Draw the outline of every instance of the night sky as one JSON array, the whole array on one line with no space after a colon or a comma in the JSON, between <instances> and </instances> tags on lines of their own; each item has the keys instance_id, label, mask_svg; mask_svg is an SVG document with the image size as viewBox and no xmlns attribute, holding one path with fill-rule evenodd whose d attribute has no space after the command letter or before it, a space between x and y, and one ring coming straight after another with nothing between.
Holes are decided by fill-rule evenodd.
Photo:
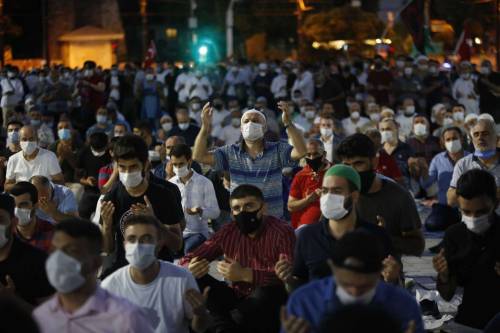
<instances>
[{"instance_id":1,"label":"night sky","mask_svg":"<svg viewBox=\"0 0 500 333\"><path fill-rule=\"evenodd\" d=\"M22 29L21 36L14 38L7 36L6 39L7 44L11 45L13 49L13 58L42 58L42 28L41 5L42 0L4 0L4 13L10 17L14 23Z\"/></svg>"}]
</instances>

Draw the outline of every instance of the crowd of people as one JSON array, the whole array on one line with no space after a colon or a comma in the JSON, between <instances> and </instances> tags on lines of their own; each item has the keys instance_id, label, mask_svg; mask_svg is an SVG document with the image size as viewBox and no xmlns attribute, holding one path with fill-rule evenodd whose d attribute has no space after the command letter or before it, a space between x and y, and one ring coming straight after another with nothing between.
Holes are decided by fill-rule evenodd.
<instances>
[{"instance_id":1,"label":"crowd of people","mask_svg":"<svg viewBox=\"0 0 500 333\"><path fill-rule=\"evenodd\" d=\"M57 66L22 71L8 64L0 72L2 127L0 134L0 295L0 305L6 320L22 332L258 332L275 333L340 332L424 332L421 307L406 286L402 256L421 256L426 246L423 231L444 232L443 242L432 248L437 290L448 301L462 288L463 297L454 320L457 326L498 333L500 322L500 190L500 126L500 76L487 59L476 65L466 61L454 64L420 56L353 58L340 55L327 62L308 64L285 60L253 64L241 60L215 66L186 66L180 69L165 62L144 68L137 63L103 69L90 60L79 69ZM417 206L428 206L430 213L423 221Z\"/></svg>"}]
</instances>

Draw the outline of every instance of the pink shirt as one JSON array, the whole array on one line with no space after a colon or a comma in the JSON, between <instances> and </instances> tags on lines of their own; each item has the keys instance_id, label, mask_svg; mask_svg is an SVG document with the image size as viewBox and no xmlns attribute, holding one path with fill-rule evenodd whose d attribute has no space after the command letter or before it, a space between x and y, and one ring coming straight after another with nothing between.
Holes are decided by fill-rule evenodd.
<instances>
[{"instance_id":1,"label":"pink shirt","mask_svg":"<svg viewBox=\"0 0 500 333\"><path fill-rule=\"evenodd\" d=\"M59 302L57 294L34 310L33 314L39 326L42 333L64 332L67 333L80 333L96 332L108 333L147 332L155 332L141 310L130 302L122 298L113 295L98 286L95 292L76 312L70 314L63 310Z\"/></svg>"}]
</instances>

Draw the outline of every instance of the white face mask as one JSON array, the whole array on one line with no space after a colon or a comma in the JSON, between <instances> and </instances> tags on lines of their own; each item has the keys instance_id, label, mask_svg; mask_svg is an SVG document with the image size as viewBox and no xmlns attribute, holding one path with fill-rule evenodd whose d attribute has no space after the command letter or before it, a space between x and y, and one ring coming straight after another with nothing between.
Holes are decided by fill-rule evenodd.
<instances>
[{"instance_id":1,"label":"white face mask","mask_svg":"<svg viewBox=\"0 0 500 333\"><path fill-rule=\"evenodd\" d=\"M464 80L469 80L471 77L471 73L464 73L459 76Z\"/></svg>"},{"instance_id":2,"label":"white face mask","mask_svg":"<svg viewBox=\"0 0 500 333\"><path fill-rule=\"evenodd\" d=\"M46 262L46 270L48 279L51 285L60 293L71 293L80 287L85 283L85 279L81 274L81 264L79 261L60 250L55 250L48 258Z\"/></svg>"},{"instance_id":3,"label":"white face mask","mask_svg":"<svg viewBox=\"0 0 500 333\"><path fill-rule=\"evenodd\" d=\"M427 135L427 126L419 123L414 125L414 134L417 136L422 137Z\"/></svg>"},{"instance_id":4,"label":"white face mask","mask_svg":"<svg viewBox=\"0 0 500 333\"><path fill-rule=\"evenodd\" d=\"M459 121L463 121L465 117L464 112L457 112L453 113L453 116L454 120Z\"/></svg>"},{"instance_id":5,"label":"white face mask","mask_svg":"<svg viewBox=\"0 0 500 333\"><path fill-rule=\"evenodd\" d=\"M410 105L406 106L404 111L405 115L408 115L409 116L414 114L415 112L415 106L413 105Z\"/></svg>"},{"instance_id":6,"label":"white face mask","mask_svg":"<svg viewBox=\"0 0 500 333\"><path fill-rule=\"evenodd\" d=\"M170 122L166 122L161 125L163 130L166 132L169 132L172 128L172 123Z\"/></svg>"},{"instance_id":7,"label":"white face mask","mask_svg":"<svg viewBox=\"0 0 500 333\"><path fill-rule=\"evenodd\" d=\"M119 172L119 178L123 185L127 188L132 188L136 187L141 183L143 179L142 172L140 171L137 171L133 172L128 172L130 173L123 172Z\"/></svg>"},{"instance_id":8,"label":"white face mask","mask_svg":"<svg viewBox=\"0 0 500 333\"><path fill-rule=\"evenodd\" d=\"M242 135L245 140L252 141L256 141L260 139L264 136L263 129L263 125L258 123L255 123L251 121L247 122L247 123L243 124L241 129L242 131Z\"/></svg>"},{"instance_id":9,"label":"white face mask","mask_svg":"<svg viewBox=\"0 0 500 333\"><path fill-rule=\"evenodd\" d=\"M91 151L93 155L93 156L98 157L102 157L106 152L105 150L100 152L95 150L92 148L91 147Z\"/></svg>"},{"instance_id":10,"label":"white face mask","mask_svg":"<svg viewBox=\"0 0 500 333\"><path fill-rule=\"evenodd\" d=\"M362 304L368 305L373 299L376 293L376 285L375 287L364 294L360 296L353 296L347 292L344 288L337 284L336 289L336 294L338 298L343 305Z\"/></svg>"},{"instance_id":11,"label":"white face mask","mask_svg":"<svg viewBox=\"0 0 500 333\"><path fill-rule=\"evenodd\" d=\"M380 117L381 117L379 113L371 113L370 115L370 119L374 122L378 122L380 121Z\"/></svg>"},{"instance_id":12,"label":"white face mask","mask_svg":"<svg viewBox=\"0 0 500 333\"><path fill-rule=\"evenodd\" d=\"M38 145L36 141L21 141L20 144L22 150L25 155L32 155L38 147Z\"/></svg>"},{"instance_id":13,"label":"white face mask","mask_svg":"<svg viewBox=\"0 0 500 333\"><path fill-rule=\"evenodd\" d=\"M397 60L396 63L396 67L399 68L403 68L405 65L405 61L403 60Z\"/></svg>"},{"instance_id":14,"label":"white face mask","mask_svg":"<svg viewBox=\"0 0 500 333\"><path fill-rule=\"evenodd\" d=\"M241 125L241 121L240 118L232 118L231 121L232 126L235 127L235 128L240 126Z\"/></svg>"},{"instance_id":15,"label":"white face mask","mask_svg":"<svg viewBox=\"0 0 500 333\"><path fill-rule=\"evenodd\" d=\"M179 123L178 126L181 130L185 130L189 127L189 123Z\"/></svg>"},{"instance_id":16,"label":"white face mask","mask_svg":"<svg viewBox=\"0 0 500 333\"><path fill-rule=\"evenodd\" d=\"M137 242L135 243L125 243L126 258L129 263L132 267L136 268L142 271L147 268L156 260L155 251L155 244L141 244Z\"/></svg>"},{"instance_id":17,"label":"white face mask","mask_svg":"<svg viewBox=\"0 0 500 333\"><path fill-rule=\"evenodd\" d=\"M306 111L305 113L305 117L308 119L312 119L315 118L316 112L314 111Z\"/></svg>"},{"instance_id":18,"label":"white face mask","mask_svg":"<svg viewBox=\"0 0 500 333\"><path fill-rule=\"evenodd\" d=\"M490 227L491 225L489 221L489 214L487 214L477 217L471 217L463 215L462 216L462 222L466 225L467 229L476 234L482 234L487 231Z\"/></svg>"},{"instance_id":19,"label":"white face mask","mask_svg":"<svg viewBox=\"0 0 500 333\"><path fill-rule=\"evenodd\" d=\"M480 73L484 75L489 75L491 73L491 69L490 68L486 66L482 66L480 69Z\"/></svg>"},{"instance_id":20,"label":"white face mask","mask_svg":"<svg viewBox=\"0 0 500 333\"><path fill-rule=\"evenodd\" d=\"M152 81L154 79L154 75L152 74L146 74L145 77L147 81Z\"/></svg>"},{"instance_id":21,"label":"white face mask","mask_svg":"<svg viewBox=\"0 0 500 333\"><path fill-rule=\"evenodd\" d=\"M329 137L333 134L333 130L330 128L320 128L320 132L321 136L325 137Z\"/></svg>"},{"instance_id":22,"label":"white face mask","mask_svg":"<svg viewBox=\"0 0 500 333\"><path fill-rule=\"evenodd\" d=\"M384 143L393 141L394 135L392 131L381 131L381 142Z\"/></svg>"},{"instance_id":23,"label":"white face mask","mask_svg":"<svg viewBox=\"0 0 500 333\"><path fill-rule=\"evenodd\" d=\"M0 225L0 248L2 248L8 243L9 239L9 238L6 237L6 232L9 227L10 229L10 224L8 225Z\"/></svg>"},{"instance_id":24,"label":"white face mask","mask_svg":"<svg viewBox=\"0 0 500 333\"><path fill-rule=\"evenodd\" d=\"M17 208L16 206L15 211L15 216L17 217L19 225L24 226L28 225L31 221L31 210L29 209Z\"/></svg>"},{"instance_id":25,"label":"white face mask","mask_svg":"<svg viewBox=\"0 0 500 333\"><path fill-rule=\"evenodd\" d=\"M19 144L20 140L20 138L19 131L10 131L12 132L8 132L7 135L8 142L14 144Z\"/></svg>"},{"instance_id":26,"label":"white face mask","mask_svg":"<svg viewBox=\"0 0 500 333\"><path fill-rule=\"evenodd\" d=\"M179 168L174 166L173 168L173 172L179 177L181 178L187 176L189 174L190 170L187 165L186 165Z\"/></svg>"},{"instance_id":27,"label":"white face mask","mask_svg":"<svg viewBox=\"0 0 500 333\"><path fill-rule=\"evenodd\" d=\"M149 161L153 162L160 161L160 156L159 152L158 152L154 150L150 150L149 152L148 150L148 157Z\"/></svg>"},{"instance_id":28,"label":"white face mask","mask_svg":"<svg viewBox=\"0 0 500 333\"><path fill-rule=\"evenodd\" d=\"M451 153L456 153L460 151L461 151L462 147L461 141L459 140L455 140L451 141L445 142L445 146L447 151Z\"/></svg>"},{"instance_id":29,"label":"white face mask","mask_svg":"<svg viewBox=\"0 0 500 333\"><path fill-rule=\"evenodd\" d=\"M443 121L443 126L451 126L454 122L452 118L444 118Z\"/></svg>"},{"instance_id":30,"label":"white face mask","mask_svg":"<svg viewBox=\"0 0 500 333\"><path fill-rule=\"evenodd\" d=\"M410 75L413 73L413 69L409 67L408 67L404 69L404 74L409 76Z\"/></svg>"},{"instance_id":31,"label":"white face mask","mask_svg":"<svg viewBox=\"0 0 500 333\"><path fill-rule=\"evenodd\" d=\"M328 193L329 194L322 195L320 199L320 208L323 215L328 219L336 220L340 220L344 218L349 212L349 211L344 208L345 197L341 195L334 194Z\"/></svg>"},{"instance_id":32,"label":"white face mask","mask_svg":"<svg viewBox=\"0 0 500 333\"><path fill-rule=\"evenodd\" d=\"M351 113L351 118L355 120L359 119L360 117L360 113L357 111L355 111Z\"/></svg>"},{"instance_id":33,"label":"white face mask","mask_svg":"<svg viewBox=\"0 0 500 333\"><path fill-rule=\"evenodd\" d=\"M107 121L107 116L103 115L97 115L96 118L97 123L102 124L106 123Z\"/></svg>"}]
</instances>

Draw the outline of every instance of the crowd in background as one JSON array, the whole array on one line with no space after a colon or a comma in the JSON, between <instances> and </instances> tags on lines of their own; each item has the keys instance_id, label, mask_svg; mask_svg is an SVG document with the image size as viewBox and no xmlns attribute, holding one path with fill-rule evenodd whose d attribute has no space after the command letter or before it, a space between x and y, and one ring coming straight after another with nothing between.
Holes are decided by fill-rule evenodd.
<instances>
[{"instance_id":1,"label":"crowd in background","mask_svg":"<svg viewBox=\"0 0 500 333\"><path fill-rule=\"evenodd\" d=\"M2 123L0 136L0 248L0 307L25 318L22 331L38 331L30 322L30 310L41 332L80 332L95 331L132 332L366 332L381 326L385 332L423 332L422 310L406 287L402 256L420 256L425 248L424 230L445 232L443 242L433 249L438 291L448 301L463 287L463 299L454 320L457 325L490 332L498 331L500 302L500 226L497 211L500 180L500 75L487 59L476 65L466 61L454 64L420 56L355 58L339 55L328 61L309 64L288 60L251 63L241 60L214 66L200 65L178 68L167 62L147 67L131 63L104 69L89 60L78 70L58 65L22 71L8 64L0 72ZM422 221L416 205L428 206L430 214Z\"/></svg>"}]
</instances>

